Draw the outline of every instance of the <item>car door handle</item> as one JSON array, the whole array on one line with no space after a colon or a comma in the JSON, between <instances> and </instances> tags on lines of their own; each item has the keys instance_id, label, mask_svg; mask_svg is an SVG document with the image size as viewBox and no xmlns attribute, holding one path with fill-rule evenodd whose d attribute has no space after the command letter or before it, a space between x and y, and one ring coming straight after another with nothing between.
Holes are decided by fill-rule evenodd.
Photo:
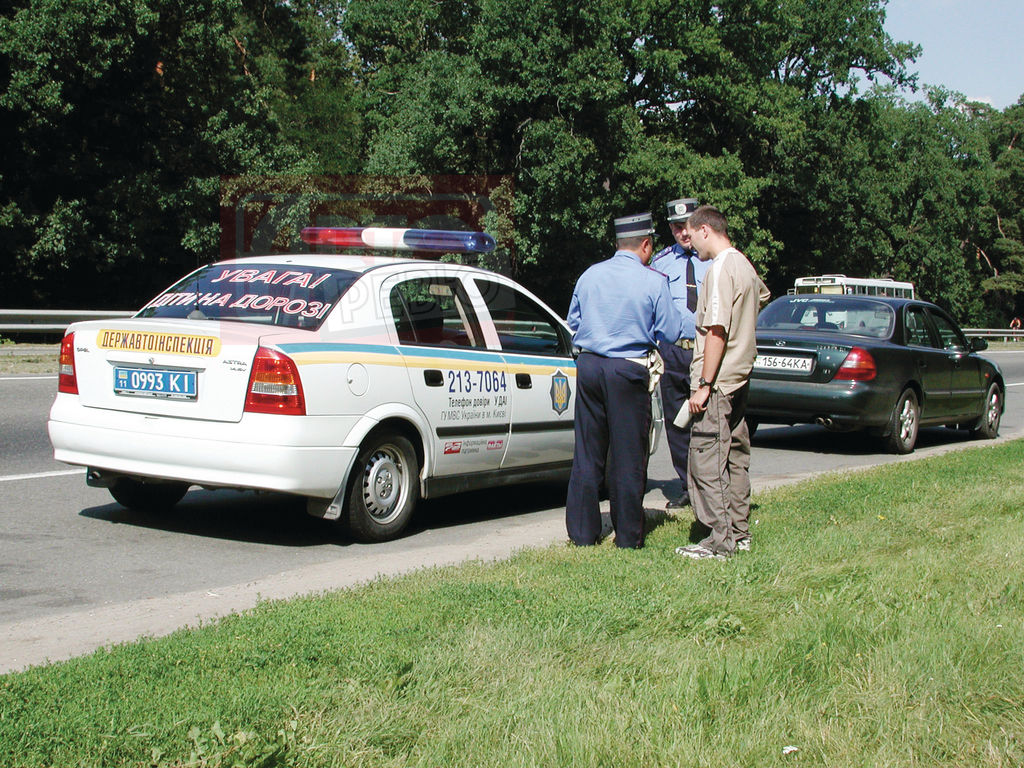
<instances>
[{"instance_id":1,"label":"car door handle","mask_svg":"<svg viewBox=\"0 0 1024 768\"><path fill-rule=\"evenodd\" d=\"M436 369L426 369L423 373L425 384L430 387L439 387L443 385L443 375L441 371Z\"/></svg>"},{"instance_id":2,"label":"car door handle","mask_svg":"<svg viewBox=\"0 0 1024 768\"><path fill-rule=\"evenodd\" d=\"M529 374L517 373L515 376L517 387L521 389L532 389L532 379Z\"/></svg>"}]
</instances>

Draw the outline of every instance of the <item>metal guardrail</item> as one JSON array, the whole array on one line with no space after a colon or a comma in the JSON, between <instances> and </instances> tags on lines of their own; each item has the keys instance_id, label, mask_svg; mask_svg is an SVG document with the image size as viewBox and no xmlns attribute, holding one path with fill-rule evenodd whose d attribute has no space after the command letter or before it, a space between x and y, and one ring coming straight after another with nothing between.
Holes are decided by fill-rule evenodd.
<instances>
[{"instance_id":1,"label":"metal guardrail","mask_svg":"<svg viewBox=\"0 0 1024 768\"><path fill-rule=\"evenodd\" d=\"M988 339L1010 341L1024 341L1024 330L973 328L963 328L965 335L969 337L976 337Z\"/></svg>"},{"instance_id":2,"label":"metal guardrail","mask_svg":"<svg viewBox=\"0 0 1024 768\"><path fill-rule=\"evenodd\" d=\"M20 309L0 309L0 333L31 333L46 334L61 333L73 322L88 320L131 317L136 312L130 311L86 310L42 310ZM977 337L989 339L1002 339L1008 341L1024 341L1024 329L972 328L963 328L964 333L969 337Z\"/></svg>"},{"instance_id":3,"label":"metal guardrail","mask_svg":"<svg viewBox=\"0 0 1024 768\"><path fill-rule=\"evenodd\" d=\"M87 320L128 317L136 313L129 311L86 310L42 310L20 309L0 309L0 333L54 334L63 332L70 323Z\"/></svg>"}]
</instances>

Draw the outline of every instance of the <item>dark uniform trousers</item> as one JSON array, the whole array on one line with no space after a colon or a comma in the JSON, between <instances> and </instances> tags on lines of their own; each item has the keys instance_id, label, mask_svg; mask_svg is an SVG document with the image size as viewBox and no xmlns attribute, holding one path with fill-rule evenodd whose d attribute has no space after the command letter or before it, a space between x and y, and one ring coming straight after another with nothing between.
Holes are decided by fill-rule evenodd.
<instances>
[{"instance_id":1,"label":"dark uniform trousers","mask_svg":"<svg viewBox=\"0 0 1024 768\"><path fill-rule=\"evenodd\" d=\"M693 356L693 349L687 349L663 341L658 344L665 366L660 383L665 419L666 436L674 469L683 484L683 490L686 491L690 437L690 428L681 429L674 424L674 420L682 407L686 406L687 401L690 396L690 368Z\"/></svg>"},{"instance_id":2,"label":"dark uniform trousers","mask_svg":"<svg viewBox=\"0 0 1024 768\"><path fill-rule=\"evenodd\" d=\"M644 520L643 497L645 491L651 411L648 370L643 366L627 359L609 358L583 351L577 360L577 394L574 425L575 449L566 505L566 525L571 540L578 545L593 545L599 540L601 526L599 500L600 488L606 477L607 459L607 482L616 546L633 548L640 547L644 544Z\"/></svg>"}]
</instances>

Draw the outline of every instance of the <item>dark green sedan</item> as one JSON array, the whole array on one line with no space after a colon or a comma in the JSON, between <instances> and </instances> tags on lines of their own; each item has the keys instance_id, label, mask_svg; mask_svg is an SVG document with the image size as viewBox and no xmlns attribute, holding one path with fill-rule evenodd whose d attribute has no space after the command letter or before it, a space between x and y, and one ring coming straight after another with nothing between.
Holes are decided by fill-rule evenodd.
<instances>
[{"instance_id":1,"label":"dark green sedan","mask_svg":"<svg viewBox=\"0 0 1024 768\"><path fill-rule=\"evenodd\" d=\"M997 365L976 353L988 347L983 339L968 340L954 321L941 308L924 301L878 297L816 294L784 296L772 302L761 312L757 324L757 356L751 376L747 419L752 432L758 423L815 423L832 430L867 429L885 440L889 450L903 454L913 451L920 426L945 425L969 430L979 438L996 438L1005 404L1003 375Z\"/></svg>"}]
</instances>

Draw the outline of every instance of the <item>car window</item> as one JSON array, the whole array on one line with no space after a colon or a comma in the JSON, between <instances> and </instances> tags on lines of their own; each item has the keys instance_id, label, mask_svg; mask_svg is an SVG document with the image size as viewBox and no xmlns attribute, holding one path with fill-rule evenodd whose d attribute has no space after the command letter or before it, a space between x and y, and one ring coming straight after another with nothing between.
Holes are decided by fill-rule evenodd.
<instances>
[{"instance_id":1,"label":"car window","mask_svg":"<svg viewBox=\"0 0 1024 768\"><path fill-rule=\"evenodd\" d=\"M929 316L933 321L938 332L942 348L947 350L964 351L970 349L965 338L955 324L945 316L934 311L929 311Z\"/></svg>"},{"instance_id":2,"label":"car window","mask_svg":"<svg viewBox=\"0 0 1024 768\"><path fill-rule=\"evenodd\" d=\"M568 355L570 350L568 335L557 320L527 295L505 284L475 277L474 281L485 302L494 324L503 350L542 355Z\"/></svg>"},{"instance_id":3,"label":"car window","mask_svg":"<svg viewBox=\"0 0 1024 768\"><path fill-rule=\"evenodd\" d=\"M357 272L282 264L220 263L200 269L180 281L156 297L138 312L137 317L180 318L253 322L283 327L315 330L319 327L341 297L359 276Z\"/></svg>"},{"instance_id":4,"label":"car window","mask_svg":"<svg viewBox=\"0 0 1024 768\"><path fill-rule=\"evenodd\" d=\"M819 324L819 317L822 318L820 322L824 322L823 317L825 316L819 313L815 307L810 307L805 309L801 317L800 322L801 326L815 326Z\"/></svg>"},{"instance_id":5,"label":"car window","mask_svg":"<svg viewBox=\"0 0 1024 768\"><path fill-rule=\"evenodd\" d=\"M483 347L482 334L477 320L460 281L456 278L425 277L408 279L399 283L390 291L390 302L394 326L401 345L437 345L467 347Z\"/></svg>"},{"instance_id":6,"label":"car window","mask_svg":"<svg viewBox=\"0 0 1024 768\"><path fill-rule=\"evenodd\" d=\"M849 334L879 338L887 338L892 332L895 316L891 307L882 303L850 296L841 296L800 295L782 297L773 302L760 313L757 323L758 329L822 333L820 332Z\"/></svg>"},{"instance_id":7,"label":"car window","mask_svg":"<svg viewBox=\"0 0 1024 768\"><path fill-rule=\"evenodd\" d=\"M935 347L932 338L929 332L927 319L923 307L917 306L908 306L905 312L906 344L912 346Z\"/></svg>"}]
</instances>

